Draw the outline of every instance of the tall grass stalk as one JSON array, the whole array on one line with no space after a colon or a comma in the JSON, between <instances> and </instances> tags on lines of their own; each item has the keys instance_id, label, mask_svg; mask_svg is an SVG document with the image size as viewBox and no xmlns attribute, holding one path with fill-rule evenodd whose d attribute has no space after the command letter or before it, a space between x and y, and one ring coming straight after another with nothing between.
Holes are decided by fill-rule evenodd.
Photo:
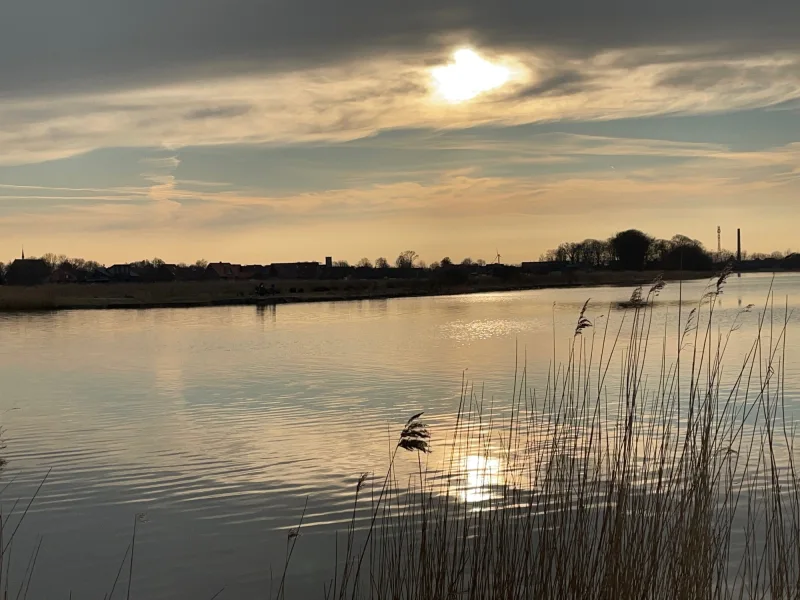
<instances>
[{"instance_id":1,"label":"tall grass stalk","mask_svg":"<svg viewBox=\"0 0 800 600\"><path fill-rule=\"evenodd\" d=\"M715 312L729 273L722 274L688 315L679 307L674 347L666 324L662 333L654 332L654 300L664 286L657 280L632 308L602 318L591 319L588 302L580 313L564 364L551 363L543 390L529 389L527 369L520 368L510 401L499 407L465 381L451 437L435 445L437 450L428 460L429 433L418 414L409 420L394 447L382 486L370 496L372 516L357 523L355 506L365 479L359 479L347 542L325 596L331 599L390 598L399 600L521 598L679 598L800 598L800 492L794 458L793 427L786 407L785 364L788 308L779 319L772 292L760 313L747 306L724 328ZM757 334L733 370L726 370L730 341L746 317L757 321ZM397 462L407 458L404 449L416 454L416 474L401 482ZM428 467L437 455L442 456L438 468Z\"/></svg>"}]
</instances>

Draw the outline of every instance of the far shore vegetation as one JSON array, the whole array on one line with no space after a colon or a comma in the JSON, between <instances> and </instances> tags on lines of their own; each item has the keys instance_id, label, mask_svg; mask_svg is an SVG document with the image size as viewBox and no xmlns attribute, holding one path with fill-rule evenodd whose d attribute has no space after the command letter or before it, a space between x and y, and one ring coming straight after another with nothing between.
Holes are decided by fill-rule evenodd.
<instances>
[{"instance_id":1,"label":"far shore vegetation","mask_svg":"<svg viewBox=\"0 0 800 600\"><path fill-rule=\"evenodd\" d=\"M662 272L665 280L703 278L729 264L738 271L800 271L800 254L790 252L756 255L741 254L741 260L730 251L710 252L698 241L678 234L669 240L658 240L638 230L625 230L606 240L587 239L581 242L564 243L546 253L538 260L513 265L503 263L499 252L492 261L468 258L456 261L448 257L426 265L413 250L403 251L392 261L382 257L373 260L363 258L353 265L344 260L333 260L247 265L200 260L193 264L171 264L157 258L124 264L105 265L92 261L47 253L39 258L23 257L0 266L0 311L93 308L135 308L255 304L384 298L576 286L615 285L638 285L651 280L653 271Z\"/></svg>"}]
</instances>

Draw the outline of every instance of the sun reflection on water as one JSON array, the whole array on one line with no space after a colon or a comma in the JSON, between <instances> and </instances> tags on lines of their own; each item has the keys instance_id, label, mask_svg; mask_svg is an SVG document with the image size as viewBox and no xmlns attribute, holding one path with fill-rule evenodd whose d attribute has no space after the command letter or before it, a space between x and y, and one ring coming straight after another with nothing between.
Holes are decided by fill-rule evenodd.
<instances>
[{"instance_id":1,"label":"sun reflection on water","mask_svg":"<svg viewBox=\"0 0 800 600\"><path fill-rule=\"evenodd\" d=\"M463 464L465 479L465 485L459 495L464 502L471 503L485 502L497 496L496 490L503 485L503 480L500 459L474 455L465 457Z\"/></svg>"}]
</instances>

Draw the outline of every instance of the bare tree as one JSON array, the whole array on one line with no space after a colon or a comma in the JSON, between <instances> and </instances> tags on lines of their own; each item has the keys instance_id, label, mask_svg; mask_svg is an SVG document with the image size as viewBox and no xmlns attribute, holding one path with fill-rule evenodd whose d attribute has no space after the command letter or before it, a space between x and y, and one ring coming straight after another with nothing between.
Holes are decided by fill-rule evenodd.
<instances>
[{"instance_id":1,"label":"bare tree","mask_svg":"<svg viewBox=\"0 0 800 600\"><path fill-rule=\"evenodd\" d=\"M389 268L390 267L389 263L387 259L383 257L380 257L376 259L375 263L375 267L381 269Z\"/></svg>"},{"instance_id":2,"label":"bare tree","mask_svg":"<svg viewBox=\"0 0 800 600\"><path fill-rule=\"evenodd\" d=\"M46 253L39 258L43 260L52 270L60 265L59 258L56 254L52 253Z\"/></svg>"},{"instance_id":3,"label":"bare tree","mask_svg":"<svg viewBox=\"0 0 800 600\"><path fill-rule=\"evenodd\" d=\"M416 252L411 250L408 250L401 253L397 258L395 262L397 268L413 268L415 261L420 257Z\"/></svg>"},{"instance_id":4,"label":"bare tree","mask_svg":"<svg viewBox=\"0 0 800 600\"><path fill-rule=\"evenodd\" d=\"M360 268L371 268L373 267L372 262L366 257L359 260L356 266Z\"/></svg>"},{"instance_id":5,"label":"bare tree","mask_svg":"<svg viewBox=\"0 0 800 600\"><path fill-rule=\"evenodd\" d=\"M333 261L333 266L336 267L348 267L350 266L348 262L349 261L343 260Z\"/></svg>"},{"instance_id":6,"label":"bare tree","mask_svg":"<svg viewBox=\"0 0 800 600\"><path fill-rule=\"evenodd\" d=\"M445 256L440 262L441 267L448 267L453 265L452 261L449 256Z\"/></svg>"},{"instance_id":7,"label":"bare tree","mask_svg":"<svg viewBox=\"0 0 800 600\"><path fill-rule=\"evenodd\" d=\"M199 268L206 269L208 266L208 261L204 259L198 259L194 264L194 266Z\"/></svg>"}]
</instances>

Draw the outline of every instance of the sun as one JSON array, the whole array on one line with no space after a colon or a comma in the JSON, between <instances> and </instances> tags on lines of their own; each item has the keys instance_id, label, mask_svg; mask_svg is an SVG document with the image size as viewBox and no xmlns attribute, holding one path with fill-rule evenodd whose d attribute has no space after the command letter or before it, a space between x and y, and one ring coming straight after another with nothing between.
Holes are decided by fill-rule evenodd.
<instances>
[{"instance_id":1,"label":"sun","mask_svg":"<svg viewBox=\"0 0 800 600\"><path fill-rule=\"evenodd\" d=\"M508 82L511 75L510 70L506 67L494 64L484 59L473 50L468 48L464 48L454 52L452 63L434 68L431 72L435 86L439 94L447 101L451 103L459 103L472 99L481 94L498 88Z\"/></svg>"}]
</instances>

